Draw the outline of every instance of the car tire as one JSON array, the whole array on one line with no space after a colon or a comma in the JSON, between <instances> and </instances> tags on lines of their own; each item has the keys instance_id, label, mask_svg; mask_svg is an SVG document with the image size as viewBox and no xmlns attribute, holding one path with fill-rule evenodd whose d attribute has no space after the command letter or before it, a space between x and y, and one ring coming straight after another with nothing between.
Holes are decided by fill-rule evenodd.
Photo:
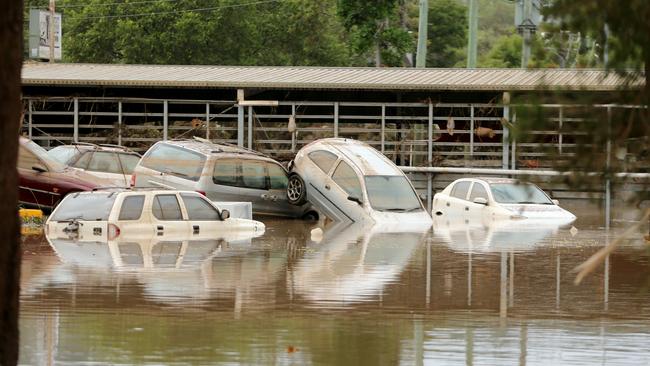
<instances>
[{"instance_id":1,"label":"car tire","mask_svg":"<svg viewBox=\"0 0 650 366\"><path fill-rule=\"evenodd\" d=\"M294 205L303 205L306 201L306 189L304 181L299 175L294 173L288 176L287 192L287 196L288 202Z\"/></svg>"},{"instance_id":2,"label":"car tire","mask_svg":"<svg viewBox=\"0 0 650 366\"><path fill-rule=\"evenodd\" d=\"M319 216L317 212L315 211L309 211L302 216L302 219L308 221L317 221L319 218Z\"/></svg>"}]
</instances>

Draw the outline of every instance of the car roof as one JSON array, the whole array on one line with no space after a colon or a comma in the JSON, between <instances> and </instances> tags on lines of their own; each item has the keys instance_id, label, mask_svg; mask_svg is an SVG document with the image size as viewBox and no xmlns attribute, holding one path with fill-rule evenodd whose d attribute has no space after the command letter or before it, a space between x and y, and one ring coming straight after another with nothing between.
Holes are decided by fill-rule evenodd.
<instances>
[{"instance_id":1,"label":"car roof","mask_svg":"<svg viewBox=\"0 0 650 366\"><path fill-rule=\"evenodd\" d=\"M84 191L75 193L77 194L86 195L99 193L98 194L113 193L120 194L127 193L131 193L138 194L136 193L155 194L166 194L187 193L199 195L199 193L195 191L185 190L173 190L169 189L138 187L134 188L114 187L100 187L94 189L90 191Z\"/></svg>"},{"instance_id":2,"label":"car roof","mask_svg":"<svg viewBox=\"0 0 650 366\"><path fill-rule=\"evenodd\" d=\"M126 147L120 145L104 144L99 144L85 143L80 142L67 145L61 145L54 147L56 148L77 149L81 151L88 151L92 150L103 151L108 151L120 153L124 153L136 155L140 156L140 154Z\"/></svg>"},{"instance_id":3,"label":"car roof","mask_svg":"<svg viewBox=\"0 0 650 366\"><path fill-rule=\"evenodd\" d=\"M216 143L206 139L196 137L193 139L185 139L161 141L160 143L177 146L197 152L205 155L222 154L234 154L245 155L251 157L258 157L267 160L275 161L275 160L259 152L253 150L238 146L225 143Z\"/></svg>"},{"instance_id":4,"label":"car roof","mask_svg":"<svg viewBox=\"0 0 650 366\"><path fill-rule=\"evenodd\" d=\"M521 184L525 183L517 179L510 178L496 177L474 177L470 178L462 178L457 181L471 181L480 180L485 182L489 184L500 184L498 183L505 184Z\"/></svg>"},{"instance_id":5,"label":"car roof","mask_svg":"<svg viewBox=\"0 0 650 366\"><path fill-rule=\"evenodd\" d=\"M358 140L342 138L326 138L314 142L312 147L317 148L321 145L326 146L344 156L361 170L364 175L403 175L402 171L390 160L378 151L367 144Z\"/></svg>"}]
</instances>

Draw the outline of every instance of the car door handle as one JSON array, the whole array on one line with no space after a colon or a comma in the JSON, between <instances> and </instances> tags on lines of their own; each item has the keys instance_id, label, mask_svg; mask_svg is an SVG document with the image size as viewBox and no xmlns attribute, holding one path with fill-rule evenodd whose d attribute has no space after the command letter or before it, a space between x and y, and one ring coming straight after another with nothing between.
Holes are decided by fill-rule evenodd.
<instances>
[{"instance_id":1,"label":"car door handle","mask_svg":"<svg viewBox=\"0 0 650 366\"><path fill-rule=\"evenodd\" d=\"M325 187L325 189L330 190L330 188L331 188L329 184L326 184Z\"/></svg>"},{"instance_id":2,"label":"car door handle","mask_svg":"<svg viewBox=\"0 0 650 366\"><path fill-rule=\"evenodd\" d=\"M156 233L158 236L162 236L163 234L164 227L162 225L158 225L156 228Z\"/></svg>"},{"instance_id":3,"label":"car door handle","mask_svg":"<svg viewBox=\"0 0 650 366\"><path fill-rule=\"evenodd\" d=\"M200 229L199 225L193 225L193 234L199 234L200 230Z\"/></svg>"}]
</instances>

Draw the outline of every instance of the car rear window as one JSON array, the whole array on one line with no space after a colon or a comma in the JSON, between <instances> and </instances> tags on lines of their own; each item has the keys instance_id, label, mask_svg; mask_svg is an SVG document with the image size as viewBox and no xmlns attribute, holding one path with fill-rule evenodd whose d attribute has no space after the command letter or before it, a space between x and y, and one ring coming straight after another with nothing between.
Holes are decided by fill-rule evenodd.
<instances>
[{"instance_id":1,"label":"car rear window","mask_svg":"<svg viewBox=\"0 0 650 366\"><path fill-rule=\"evenodd\" d=\"M115 192L94 192L85 194L75 193L69 195L59 204L51 218L52 221L64 221L73 219L87 221L107 221L117 195Z\"/></svg>"},{"instance_id":2,"label":"car rear window","mask_svg":"<svg viewBox=\"0 0 650 366\"><path fill-rule=\"evenodd\" d=\"M76 147L58 146L48 151L47 154L55 160L63 164L67 164L71 163L74 159L80 152Z\"/></svg>"},{"instance_id":3,"label":"car rear window","mask_svg":"<svg viewBox=\"0 0 650 366\"><path fill-rule=\"evenodd\" d=\"M133 154L118 154L119 157L122 165L122 169L124 170L124 174L132 174L133 171L140 160L140 156Z\"/></svg>"},{"instance_id":4,"label":"car rear window","mask_svg":"<svg viewBox=\"0 0 650 366\"><path fill-rule=\"evenodd\" d=\"M205 156L199 153L187 150L182 148L164 144L158 144L153 147L142 159L141 165L150 169L175 175L187 179L195 181L199 180L206 160Z\"/></svg>"},{"instance_id":5,"label":"car rear window","mask_svg":"<svg viewBox=\"0 0 650 366\"><path fill-rule=\"evenodd\" d=\"M112 152L95 152L93 155L87 170L91 171L111 173L119 174L123 174L120 162L116 153Z\"/></svg>"}]
</instances>

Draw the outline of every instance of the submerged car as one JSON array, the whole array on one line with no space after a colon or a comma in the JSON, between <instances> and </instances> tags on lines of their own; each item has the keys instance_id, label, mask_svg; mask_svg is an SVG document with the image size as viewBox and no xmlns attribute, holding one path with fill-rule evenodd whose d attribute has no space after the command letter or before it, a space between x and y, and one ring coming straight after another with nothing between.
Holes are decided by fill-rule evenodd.
<instances>
[{"instance_id":1,"label":"submerged car","mask_svg":"<svg viewBox=\"0 0 650 366\"><path fill-rule=\"evenodd\" d=\"M577 218L573 214L559 206L557 200L553 200L542 190L534 184L507 178L462 178L453 182L442 191L434 195L432 214L436 216L461 217L472 220L538 220L559 225L569 225Z\"/></svg>"},{"instance_id":2,"label":"submerged car","mask_svg":"<svg viewBox=\"0 0 650 366\"><path fill-rule=\"evenodd\" d=\"M220 209L215 204L196 192L188 191L154 190L113 190L74 193L66 197L52 213L46 223L46 235L51 238L71 238L77 240L93 240L98 241L113 240L125 238L132 239L154 237L170 240L181 237L193 240L222 238L226 240L236 240L241 235L246 236L263 234L265 227L263 223L249 219L231 218L228 210Z\"/></svg>"},{"instance_id":3,"label":"submerged car","mask_svg":"<svg viewBox=\"0 0 650 366\"><path fill-rule=\"evenodd\" d=\"M402 171L391 161L378 151L367 144L356 140L340 138L328 138L315 141L303 147L290 164L290 172L287 190L288 202L299 205L309 202L326 215L336 221L382 223L398 221L403 223L414 222L432 222L430 215L424 208L412 184Z\"/></svg>"},{"instance_id":4,"label":"submerged car","mask_svg":"<svg viewBox=\"0 0 650 366\"><path fill-rule=\"evenodd\" d=\"M111 181L114 186L121 186L128 187L130 184L132 171L140 160L140 154L120 145L114 145L102 144L98 145L89 143L75 143L71 145L63 145L52 148L47 153L49 156L63 164L85 171L89 174Z\"/></svg>"},{"instance_id":5,"label":"submerged car","mask_svg":"<svg viewBox=\"0 0 650 366\"><path fill-rule=\"evenodd\" d=\"M254 214L294 217L318 218L317 212L308 204L292 205L286 199L287 171L280 163L260 153L232 145L213 143L207 140L195 138L191 140L178 140L157 142L148 150L134 170L132 181L135 187L159 187L197 191L207 196L212 201L252 202L252 209Z\"/></svg>"},{"instance_id":6,"label":"submerged car","mask_svg":"<svg viewBox=\"0 0 650 366\"><path fill-rule=\"evenodd\" d=\"M64 197L71 192L88 191L98 187L110 185L109 181L69 167L51 158L43 148L27 138L20 137L17 169L19 174L19 201L21 205L47 210L51 210Z\"/></svg>"}]
</instances>

